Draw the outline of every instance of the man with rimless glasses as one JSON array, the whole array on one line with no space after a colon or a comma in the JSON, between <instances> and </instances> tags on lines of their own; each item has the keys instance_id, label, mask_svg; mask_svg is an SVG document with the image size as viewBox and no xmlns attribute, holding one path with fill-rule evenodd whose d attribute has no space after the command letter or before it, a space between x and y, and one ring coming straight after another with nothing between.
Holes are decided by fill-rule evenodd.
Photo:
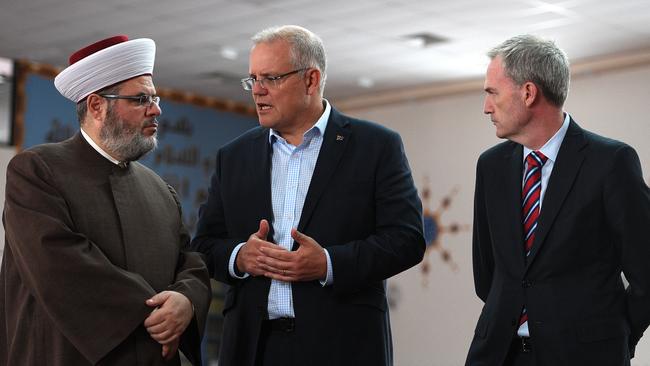
<instances>
[{"instance_id":1,"label":"man with rimless glasses","mask_svg":"<svg viewBox=\"0 0 650 366\"><path fill-rule=\"evenodd\" d=\"M204 254L212 277L229 285L224 304L224 322L219 366L301 366L392 365L392 344L385 284L386 279L421 262L425 247L422 231L421 207L399 134L378 125L346 116L332 107L323 97L326 75L326 57L321 39L308 30L297 26L282 26L263 30L252 38L254 45L250 54L249 76L241 81L243 88L251 92L261 124L219 150L207 200L200 209L198 227L192 246Z\"/></svg>"},{"instance_id":2,"label":"man with rimless glasses","mask_svg":"<svg viewBox=\"0 0 650 366\"><path fill-rule=\"evenodd\" d=\"M70 57L70 65L55 78L55 85L61 94L77 104L80 132L64 142L37 146L15 156L8 165L4 217L6 244L0 275L0 359L0 365L180 365L178 348L196 365L201 365L200 342L211 294L208 273L198 254L188 251L189 236L183 225L179 202L174 190L153 172L136 161L156 146L157 117L161 111L152 78L156 44L150 39L129 40L124 36L115 36L85 47Z\"/></svg>"}]
</instances>

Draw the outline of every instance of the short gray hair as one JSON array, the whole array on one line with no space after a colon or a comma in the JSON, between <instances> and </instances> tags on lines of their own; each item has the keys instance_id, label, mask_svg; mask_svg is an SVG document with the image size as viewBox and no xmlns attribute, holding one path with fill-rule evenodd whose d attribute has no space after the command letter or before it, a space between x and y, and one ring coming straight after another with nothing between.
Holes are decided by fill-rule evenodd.
<instances>
[{"instance_id":1,"label":"short gray hair","mask_svg":"<svg viewBox=\"0 0 650 366\"><path fill-rule=\"evenodd\" d=\"M562 107L568 95L570 80L570 70L568 57L553 41L547 40L531 35L519 35L505 41L488 52L488 56L493 59L500 55L507 76L513 80L515 84L521 85L528 81L532 82L540 88L544 96L553 104L558 107Z\"/></svg>"},{"instance_id":2,"label":"short gray hair","mask_svg":"<svg viewBox=\"0 0 650 366\"><path fill-rule=\"evenodd\" d=\"M321 75L319 90L322 97L326 81L327 60L323 42L320 37L308 30L302 27L294 25L284 25L271 27L260 31L251 38L254 44L274 42L275 41L285 41L289 43L291 61L294 68L315 68L319 70Z\"/></svg>"}]
</instances>

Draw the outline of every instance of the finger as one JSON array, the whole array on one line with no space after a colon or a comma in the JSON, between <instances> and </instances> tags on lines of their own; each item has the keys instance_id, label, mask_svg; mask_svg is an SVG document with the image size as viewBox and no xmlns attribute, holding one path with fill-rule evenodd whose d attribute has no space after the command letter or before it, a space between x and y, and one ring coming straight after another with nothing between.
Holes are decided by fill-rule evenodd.
<instances>
[{"instance_id":1,"label":"finger","mask_svg":"<svg viewBox=\"0 0 650 366\"><path fill-rule=\"evenodd\" d=\"M165 337L159 337L160 339L156 341L161 344L168 344L172 343L176 341L180 335L175 333L173 333Z\"/></svg>"},{"instance_id":2,"label":"finger","mask_svg":"<svg viewBox=\"0 0 650 366\"><path fill-rule=\"evenodd\" d=\"M282 246L272 243L272 242L260 240L259 243L259 249L263 248L281 250L287 250L282 247Z\"/></svg>"},{"instance_id":3,"label":"finger","mask_svg":"<svg viewBox=\"0 0 650 366\"><path fill-rule=\"evenodd\" d=\"M167 344L174 340L176 336L176 333L170 330L167 330L163 332L158 334L150 334L151 338L161 344Z\"/></svg>"},{"instance_id":4,"label":"finger","mask_svg":"<svg viewBox=\"0 0 650 366\"><path fill-rule=\"evenodd\" d=\"M287 250L281 247L261 247L260 252L269 258L272 258L280 261L289 262L294 261L295 253ZM258 257L257 260L259 261L263 257Z\"/></svg>"},{"instance_id":5,"label":"finger","mask_svg":"<svg viewBox=\"0 0 650 366\"><path fill-rule=\"evenodd\" d=\"M270 271L269 272L265 272L264 276L275 280L286 282L294 282L298 281L298 277L286 271L285 271L278 273Z\"/></svg>"},{"instance_id":6,"label":"finger","mask_svg":"<svg viewBox=\"0 0 650 366\"><path fill-rule=\"evenodd\" d=\"M146 327L147 330L150 335L159 334L160 334L170 328L169 325L168 325L164 323L162 323L152 326Z\"/></svg>"},{"instance_id":7,"label":"finger","mask_svg":"<svg viewBox=\"0 0 650 366\"><path fill-rule=\"evenodd\" d=\"M175 355L178 349L178 342L174 342L167 344L163 345L163 356L167 362L168 361L171 360ZM166 356L165 353L165 348L166 350Z\"/></svg>"},{"instance_id":8,"label":"finger","mask_svg":"<svg viewBox=\"0 0 650 366\"><path fill-rule=\"evenodd\" d=\"M293 273L290 271L290 267L285 266L273 265L269 265L262 263L260 263L260 269L264 272L271 272L273 273L282 275L282 274L286 275L289 273Z\"/></svg>"},{"instance_id":9,"label":"finger","mask_svg":"<svg viewBox=\"0 0 650 366\"><path fill-rule=\"evenodd\" d=\"M311 244L316 242L310 237L300 232L296 229L292 227L291 234L292 238L297 242L302 245L305 244Z\"/></svg>"},{"instance_id":10,"label":"finger","mask_svg":"<svg viewBox=\"0 0 650 366\"><path fill-rule=\"evenodd\" d=\"M257 230L256 236L262 240L266 240L269 230L269 224L267 220L263 218L260 222L258 232Z\"/></svg>"},{"instance_id":11,"label":"finger","mask_svg":"<svg viewBox=\"0 0 650 366\"><path fill-rule=\"evenodd\" d=\"M151 298L147 300L146 301L146 305L154 307L162 305L170 296L172 294L168 291L164 291L155 295Z\"/></svg>"},{"instance_id":12,"label":"finger","mask_svg":"<svg viewBox=\"0 0 650 366\"><path fill-rule=\"evenodd\" d=\"M163 323L165 319L165 317L163 313L159 311L155 311L157 312L153 312L145 319L144 324L145 327L150 327Z\"/></svg>"}]
</instances>

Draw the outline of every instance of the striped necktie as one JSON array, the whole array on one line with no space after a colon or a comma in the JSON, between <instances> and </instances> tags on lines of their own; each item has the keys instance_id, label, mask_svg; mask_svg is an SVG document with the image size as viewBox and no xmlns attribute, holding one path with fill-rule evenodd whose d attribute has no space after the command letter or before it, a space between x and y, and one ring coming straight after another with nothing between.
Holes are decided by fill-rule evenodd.
<instances>
[{"instance_id":1,"label":"striped necktie","mask_svg":"<svg viewBox=\"0 0 650 366\"><path fill-rule=\"evenodd\" d=\"M535 237L535 233L540 213L541 195L541 187L542 183L541 178L541 170L548 158L538 151L533 151L526 157L526 168L524 176L524 182L522 190L522 211L525 253L526 257L530 254ZM528 316L524 307L520 320L520 326L527 322Z\"/></svg>"},{"instance_id":2,"label":"striped necktie","mask_svg":"<svg viewBox=\"0 0 650 366\"><path fill-rule=\"evenodd\" d=\"M541 179L541 170L548 158L538 151L532 151L526 158L527 166L524 177L524 183L522 191L522 209L525 247L526 257L530 254L534 240L537 226L537 221L540 213Z\"/></svg>"}]
</instances>

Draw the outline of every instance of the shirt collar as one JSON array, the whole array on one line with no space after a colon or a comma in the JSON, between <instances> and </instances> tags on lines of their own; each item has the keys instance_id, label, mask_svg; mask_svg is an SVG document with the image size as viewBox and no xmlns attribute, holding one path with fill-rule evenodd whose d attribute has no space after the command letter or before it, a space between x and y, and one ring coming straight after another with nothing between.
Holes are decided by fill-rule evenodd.
<instances>
[{"instance_id":1,"label":"shirt collar","mask_svg":"<svg viewBox=\"0 0 650 366\"><path fill-rule=\"evenodd\" d=\"M311 131L318 131L321 136L324 135L331 112L331 107L329 103L326 99L323 99L323 103L325 107L324 111L322 114L313 126L303 134L303 138L316 132ZM269 141L272 145L275 139L283 139L278 132L270 128L269 133Z\"/></svg>"},{"instance_id":2,"label":"shirt collar","mask_svg":"<svg viewBox=\"0 0 650 366\"><path fill-rule=\"evenodd\" d=\"M562 125L559 130L555 133L553 137L546 142L541 148L536 150L541 152L551 161L555 162L560 148L569 126L570 118L569 114L565 112L565 117ZM523 157L524 161L529 154L532 150L524 146L523 151Z\"/></svg>"},{"instance_id":3,"label":"shirt collar","mask_svg":"<svg viewBox=\"0 0 650 366\"><path fill-rule=\"evenodd\" d=\"M84 130L82 127L80 130L82 135L87 142L101 155L113 163L119 166L121 162L115 159L110 155L98 146L92 139Z\"/></svg>"}]
</instances>

